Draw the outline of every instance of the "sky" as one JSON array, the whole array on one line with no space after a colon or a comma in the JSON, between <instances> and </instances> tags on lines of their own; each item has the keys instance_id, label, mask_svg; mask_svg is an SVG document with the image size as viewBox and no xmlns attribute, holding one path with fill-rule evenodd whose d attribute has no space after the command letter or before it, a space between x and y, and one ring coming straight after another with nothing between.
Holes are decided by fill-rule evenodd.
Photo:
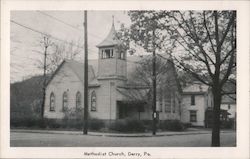
<instances>
[{"instance_id":1,"label":"sky","mask_svg":"<svg viewBox=\"0 0 250 159\"><path fill-rule=\"evenodd\" d=\"M11 41L10 46L11 50L10 57L11 78L11 82L22 81L20 80L26 79L35 75L41 74L43 70L38 68L39 62L37 61L42 61L44 55L33 50L43 51L39 46L39 42L43 36L40 34L35 32L16 24L17 23L35 30L43 33L48 34L58 39L68 42L82 40L83 42L84 36L83 26L84 18L84 11L11 11L11 20L10 27L11 31L10 36ZM99 50L95 47L106 37L110 30L114 15L114 23L117 30L120 26L123 23L128 26L131 24L130 19L125 11L88 11L88 37L89 59L97 59L98 51ZM52 39L56 42L60 42L60 41ZM83 57L83 50L81 54Z\"/></svg>"}]
</instances>

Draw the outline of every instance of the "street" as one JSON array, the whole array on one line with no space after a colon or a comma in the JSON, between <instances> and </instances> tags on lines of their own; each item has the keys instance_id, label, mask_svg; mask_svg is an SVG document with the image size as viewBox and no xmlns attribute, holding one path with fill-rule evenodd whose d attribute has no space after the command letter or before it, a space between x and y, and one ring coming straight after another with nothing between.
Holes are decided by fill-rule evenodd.
<instances>
[{"instance_id":1,"label":"street","mask_svg":"<svg viewBox=\"0 0 250 159\"><path fill-rule=\"evenodd\" d=\"M198 134L180 135L166 136L144 137L119 137L97 136L83 135L61 134L46 134L38 133L14 132L10 132L10 146L13 147L209 147L211 143L211 134ZM221 147L231 147L236 146L236 132L228 132L226 133L221 133Z\"/></svg>"}]
</instances>

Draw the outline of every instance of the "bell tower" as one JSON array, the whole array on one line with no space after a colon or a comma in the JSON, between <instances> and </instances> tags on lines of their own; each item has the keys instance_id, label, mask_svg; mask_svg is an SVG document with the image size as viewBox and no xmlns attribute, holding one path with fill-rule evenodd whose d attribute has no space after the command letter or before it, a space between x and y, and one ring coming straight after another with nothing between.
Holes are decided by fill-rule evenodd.
<instances>
[{"instance_id":1,"label":"bell tower","mask_svg":"<svg viewBox=\"0 0 250 159\"><path fill-rule=\"evenodd\" d=\"M116 32L114 24L114 16L110 32L109 33L105 39L98 45L96 46L99 48L98 55L98 79L115 79L126 80L127 78L127 63L126 59L127 57L126 52L123 52L119 50L117 46L118 46L122 43L117 39L116 34L118 32Z\"/></svg>"}]
</instances>

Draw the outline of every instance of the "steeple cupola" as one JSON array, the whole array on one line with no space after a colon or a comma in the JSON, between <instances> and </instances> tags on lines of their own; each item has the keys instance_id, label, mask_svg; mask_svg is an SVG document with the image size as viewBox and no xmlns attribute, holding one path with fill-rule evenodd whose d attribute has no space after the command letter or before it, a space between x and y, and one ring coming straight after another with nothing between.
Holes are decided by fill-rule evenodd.
<instances>
[{"instance_id":1,"label":"steeple cupola","mask_svg":"<svg viewBox=\"0 0 250 159\"><path fill-rule=\"evenodd\" d=\"M127 72L126 59L126 52L122 51L119 51L117 46L118 46L120 42L116 36L117 32L116 33L114 22L114 17L113 20L111 28L108 34L104 40L99 44L97 46L99 49L98 68L98 78L100 79L109 78L113 78L126 79Z\"/></svg>"}]
</instances>

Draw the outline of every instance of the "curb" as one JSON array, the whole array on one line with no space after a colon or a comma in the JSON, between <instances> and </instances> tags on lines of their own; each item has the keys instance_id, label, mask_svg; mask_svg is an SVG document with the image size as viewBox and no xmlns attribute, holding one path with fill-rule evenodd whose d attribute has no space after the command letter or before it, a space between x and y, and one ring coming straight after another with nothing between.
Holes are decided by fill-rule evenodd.
<instances>
[{"instance_id":1,"label":"curb","mask_svg":"<svg viewBox=\"0 0 250 159\"><path fill-rule=\"evenodd\" d=\"M127 135L111 134L107 134L101 135L99 136L114 137L155 137L170 136L175 136L188 135L192 135L207 134L211 134L211 132L192 132L188 133L188 132L186 133L179 133L173 134L175 133L171 134L161 134L151 135L153 134L138 135L134 134L136 135ZM99 135L89 134L89 136L97 136ZM227 131L225 132L220 132L223 133L233 133L228 131Z\"/></svg>"},{"instance_id":2,"label":"curb","mask_svg":"<svg viewBox=\"0 0 250 159\"><path fill-rule=\"evenodd\" d=\"M110 137L158 137L167 136L190 135L208 134L211 134L210 130L209 132L194 132L178 133L160 134L153 135L151 134L139 134L141 135L133 134L104 134L106 133L100 134L94 134L91 132L89 132L87 136L93 136ZM49 134L57 134L74 135L83 135L82 133L78 132L65 132L55 131L57 132L49 131L44 131L32 130L34 131L26 130L10 130L10 132L27 133L32 133ZM231 133L235 131L233 131L221 131L221 133Z\"/></svg>"}]
</instances>

